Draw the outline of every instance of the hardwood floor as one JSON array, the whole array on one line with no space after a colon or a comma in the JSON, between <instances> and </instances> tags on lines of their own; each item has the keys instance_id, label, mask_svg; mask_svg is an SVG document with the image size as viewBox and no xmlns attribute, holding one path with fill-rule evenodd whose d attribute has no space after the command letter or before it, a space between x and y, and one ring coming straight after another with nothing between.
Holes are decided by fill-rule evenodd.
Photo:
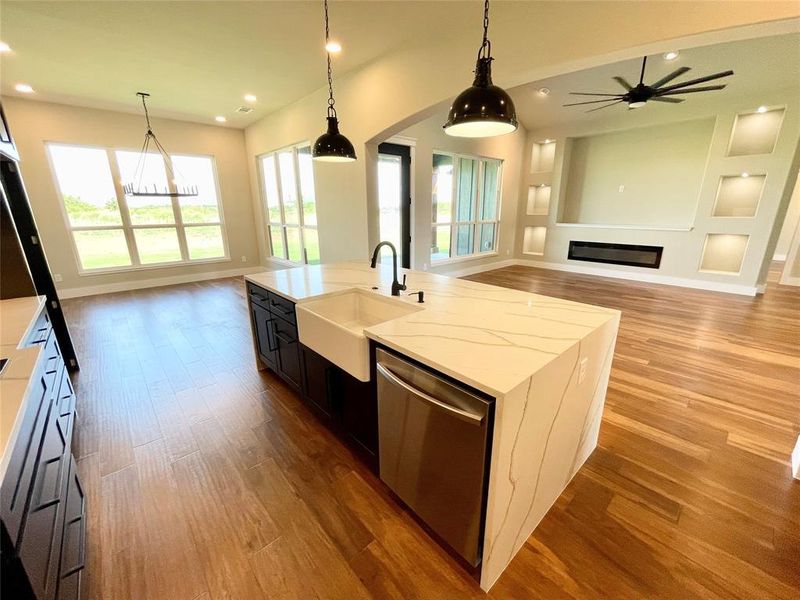
<instances>
[{"instance_id":1,"label":"hardwood floor","mask_svg":"<svg viewBox=\"0 0 800 600\"><path fill-rule=\"evenodd\" d=\"M89 501L87 599L209 600L218 598L353 599L452 599L485 597L478 587L391 499L381 485L275 375L255 371L242 281L232 279L64 301L65 310L83 368L75 380L79 399L76 454ZM764 297L750 298L510 266L469 279L620 309L623 314L598 448L491 591L489 598L798 598L800 594L800 481L792 481L788 456L800 430L800 290L771 283Z\"/></svg>"}]
</instances>

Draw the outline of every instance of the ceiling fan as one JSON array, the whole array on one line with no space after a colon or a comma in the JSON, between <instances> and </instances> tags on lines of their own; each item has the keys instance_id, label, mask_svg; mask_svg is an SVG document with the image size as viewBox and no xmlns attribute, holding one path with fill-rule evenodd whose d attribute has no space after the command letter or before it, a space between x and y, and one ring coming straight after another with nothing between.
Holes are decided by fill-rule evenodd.
<instances>
[{"instance_id":1,"label":"ceiling fan","mask_svg":"<svg viewBox=\"0 0 800 600\"><path fill-rule=\"evenodd\" d=\"M688 93L703 92L725 89L725 85L704 86L686 89L691 86L730 76L735 73L730 70L664 87L669 82L691 70L690 67L681 67L650 85L643 84L647 57L643 57L640 80L636 86L631 86L621 75L612 78L617 82L627 91L621 94L569 92L571 95L590 96L602 96L607 98L566 104L562 106L572 106L604 103L585 112L592 112L624 102L628 104L629 109L639 108L645 105L648 101L674 103L684 102L684 98L676 98L672 96Z\"/></svg>"}]
</instances>

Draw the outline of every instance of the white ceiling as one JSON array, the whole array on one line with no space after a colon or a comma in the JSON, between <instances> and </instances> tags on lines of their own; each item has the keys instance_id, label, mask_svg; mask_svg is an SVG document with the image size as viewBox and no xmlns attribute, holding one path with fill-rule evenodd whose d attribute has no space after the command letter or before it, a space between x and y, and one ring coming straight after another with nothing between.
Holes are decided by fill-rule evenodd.
<instances>
[{"instance_id":1,"label":"white ceiling","mask_svg":"<svg viewBox=\"0 0 800 600\"><path fill-rule=\"evenodd\" d=\"M14 49L0 58L0 93L21 96L13 87L20 82L28 83L37 91L33 99L125 111L139 111L138 90L151 92L149 104L154 115L211 123L215 115L227 116L229 126L243 127L325 85L324 23L322 1L244 2L39 2L3 0L0 39ZM351 2L330 2L331 33L345 48L334 60L334 76L342 74L400 46L433 35L442 35L469 22L480 23L480 8L473 2L469 11L456 11L452 2L361 1ZM254 112L244 116L234 112L248 92L258 97Z\"/></svg>"},{"instance_id":2,"label":"white ceiling","mask_svg":"<svg viewBox=\"0 0 800 600\"><path fill-rule=\"evenodd\" d=\"M681 49L678 59L667 61L660 55L649 57L644 81L652 83L683 65L693 69L669 84L677 83L728 70L734 70L733 76L703 85L728 84L724 90L684 95L685 100L682 104L650 103L631 112L624 103L590 113L585 112L595 106L562 107L566 103L599 98L569 95L569 92L620 93L625 90L611 78L620 75L633 85L638 82L642 59L624 61L542 80L508 90L514 100L520 122L530 131L565 123L601 121L626 115L638 125L665 117L688 115L702 108L723 103L737 97L763 94L762 104L770 104L769 91L800 86L800 34L789 34L689 49ZM537 93L542 86L551 89L549 95L543 96Z\"/></svg>"}]
</instances>

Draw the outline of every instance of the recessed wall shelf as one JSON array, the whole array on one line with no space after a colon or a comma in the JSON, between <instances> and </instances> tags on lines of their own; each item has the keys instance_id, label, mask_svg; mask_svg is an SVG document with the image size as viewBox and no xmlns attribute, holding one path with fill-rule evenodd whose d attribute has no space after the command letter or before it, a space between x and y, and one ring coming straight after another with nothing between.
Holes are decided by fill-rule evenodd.
<instances>
[{"instance_id":1,"label":"recessed wall shelf","mask_svg":"<svg viewBox=\"0 0 800 600\"><path fill-rule=\"evenodd\" d=\"M629 230L652 231L672 231L687 232L692 231L695 227L663 227L644 225L624 225L602 224L576 223L561 222L556 224L557 227L587 228L598 229L620 229Z\"/></svg>"},{"instance_id":2,"label":"recessed wall shelf","mask_svg":"<svg viewBox=\"0 0 800 600\"><path fill-rule=\"evenodd\" d=\"M531 155L530 172L534 173L549 172L553 170L554 164L555 149L556 145L555 142L550 141L546 142L535 142L532 144Z\"/></svg>"},{"instance_id":3,"label":"recessed wall shelf","mask_svg":"<svg viewBox=\"0 0 800 600\"><path fill-rule=\"evenodd\" d=\"M755 217L767 175L761 174L755 175L751 174L746 176L740 175L721 177L714 207L712 211L712 217Z\"/></svg>"},{"instance_id":4,"label":"recessed wall shelf","mask_svg":"<svg viewBox=\"0 0 800 600\"><path fill-rule=\"evenodd\" d=\"M740 273L749 240L749 236L745 234L733 234L709 233L706 237L699 271L704 272L731 275L736 275Z\"/></svg>"},{"instance_id":5,"label":"recessed wall shelf","mask_svg":"<svg viewBox=\"0 0 800 600\"><path fill-rule=\"evenodd\" d=\"M523 254L540 256L544 255L545 244L547 228L543 226L537 227L526 227L524 231L523 246Z\"/></svg>"},{"instance_id":6,"label":"recessed wall shelf","mask_svg":"<svg viewBox=\"0 0 800 600\"><path fill-rule=\"evenodd\" d=\"M542 185L530 186L528 190L527 211L527 215L532 216L546 216L549 212L550 198L552 189L550 185L540 184Z\"/></svg>"},{"instance_id":7,"label":"recessed wall shelf","mask_svg":"<svg viewBox=\"0 0 800 600\"><path fill-rule=\"evenodd\" d=\"M774 108L762 112L754 111L738 114L733 127L727 155L732 156L739 156L765 154L771 154L775 147L785 112L785 108Z\"/></svg>"}]
</instances>

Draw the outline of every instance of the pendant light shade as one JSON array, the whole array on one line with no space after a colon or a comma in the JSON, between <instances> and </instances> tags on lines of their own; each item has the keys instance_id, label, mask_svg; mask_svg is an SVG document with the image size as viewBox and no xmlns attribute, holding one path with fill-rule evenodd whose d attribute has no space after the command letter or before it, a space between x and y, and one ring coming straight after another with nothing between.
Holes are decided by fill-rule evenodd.
<instances>
[{"instance_id":1,"label":"pendant light shade","mask_svg":"<svg viewBox=\"0 0 800 600\"><path fill-rule=\"evenodd\" d=\"M484 29L483 40L478 56L473 84L457 96L450 109L447 121L443 127L446 134L456 137L481 138L501 135L513 132L519 127L513 102L507 92L492 83L491 72L491 43L488 39L488 19L489 1L485 0L484 9Z\"/></svg>"},{"instance_id":2,"label":"pendant light shade","mask_svg":"<svg viewBox=\"0 0 800 600\"><path fill-rule=\"evenodd\" d=\"M325 20L325 36L327 60L327 71L329 91L327 114L327 131L318 138L312 147L312 158L317 161L326 162L351 162L356 160L355 150L351 142L340 132L332 86L332 73L330 52L327 48L330 41L329 34L328 3L324 0Z\"/></svg>"},{"instance_id":3,"label":"pendant light shade","mask_svg":"<svg viewBox=\"0 0 800 600\"><path fill-rule=\"evenodd\" d=\"M339 132L338 125L338 119L334 116L328 116L327 121L328 125L327 132L320 136L313 145L312 155L315 160L326 162L348 162L356 160L356 157L353 145L346 137Z\"/></svg>"}]
</instances>

